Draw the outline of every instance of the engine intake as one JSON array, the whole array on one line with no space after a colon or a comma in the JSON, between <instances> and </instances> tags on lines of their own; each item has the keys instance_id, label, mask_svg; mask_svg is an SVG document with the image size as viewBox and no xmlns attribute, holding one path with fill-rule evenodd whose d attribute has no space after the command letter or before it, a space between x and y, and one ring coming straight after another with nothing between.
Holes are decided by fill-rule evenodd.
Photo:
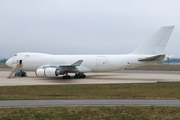
<instances>
[{"instance_id":1,"label":"engine intake","mask_svg":"<svg viewBox=\"0 0 180 120\"><path fill-rule=\"evenodd\" d=\"M43 76L51 77L55 77L61 74L61 73L58 69L54 68L47 68L45 69L37 69L35 72L36 76L39 77L45 77Z\"/></svg>"}]
</instances>

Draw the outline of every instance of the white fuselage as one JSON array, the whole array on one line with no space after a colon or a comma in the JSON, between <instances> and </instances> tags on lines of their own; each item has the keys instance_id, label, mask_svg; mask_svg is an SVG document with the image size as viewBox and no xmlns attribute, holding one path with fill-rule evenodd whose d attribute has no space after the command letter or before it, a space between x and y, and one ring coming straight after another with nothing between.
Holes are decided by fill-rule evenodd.
<instances>
[{"instance_id":1,"label":"white fuselage","mask_svg":"<svg viewBox=\"0 0 180 120\"><path fill-rule=\"evenodd\" d=\"M19 53L10 59L5 63L9 66L16 69L17 68L21 70L23 70L16 74L19 74L20 72L21 76L24 76L22 71L35 71L36 76L43 76L52 77L65 74L67 75L62 77L65 78L70 78L67 73L75 73L74 79L75 78L83 78L87 77L83 73L90 72L107 72L116 71L120 70L133 68L146 65L153 64L164 61L168 58L166 54L164 54L164 50L171 34L174 28L174 26L165 26L161 28L146 41L143 43L138 47L130 54L122 55L56 55L37 53Z\"/></svg>"},{"instance_id":2,"label":"white fuselage","mask_svg":"<svg viewBox=\"0 0 180 120\"><path fill-rule=\"evenodd\" d=\"M80 66L76 66L79 72L104 72L117 71L119 70L132 68L146 65L156 63L158 62L148 62L138 61L139 58L143 58L151 56L149 55L137 55L133 54L119 55L56 55L37 53L18 53L17 55L11 58L6 62L8 66L12 67L12 68L16 66L17 62L18 64L21 59L22 63L22 67L20 67L21 70L28 71L34 71L42 67L57 67L66 66L70 65L79 60L83 60L82 64ZM68 70L68 72L77 72L73 70L72 70ZM65 69L66 67L62 68Z\"/></svg>"}]
</instances>

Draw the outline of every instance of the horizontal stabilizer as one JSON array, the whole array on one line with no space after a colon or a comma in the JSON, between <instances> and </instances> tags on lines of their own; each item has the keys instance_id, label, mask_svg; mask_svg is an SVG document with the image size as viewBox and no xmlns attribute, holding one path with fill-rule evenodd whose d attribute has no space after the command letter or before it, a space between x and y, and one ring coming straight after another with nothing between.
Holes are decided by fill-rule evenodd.
<instances>
[{"instance_id":1,"label":"horizontal stabilizer","mask_svg":"<svg viewBox=\"0 0 180 120\"><path fill-rule=\"evenodd\" d=\"M157 55L145 58L141 58L137 60L139 61L162 61L165 57L167 55L164 54L162 55Z\"/></svg>"}]
</instances>

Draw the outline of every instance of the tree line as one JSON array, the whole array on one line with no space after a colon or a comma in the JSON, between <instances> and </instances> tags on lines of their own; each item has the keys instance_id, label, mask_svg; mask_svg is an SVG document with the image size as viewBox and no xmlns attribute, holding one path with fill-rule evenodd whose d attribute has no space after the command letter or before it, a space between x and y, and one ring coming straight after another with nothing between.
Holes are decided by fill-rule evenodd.
<instances>
[{"instance_id":1,"label":"tree line","mask_svg":"<svg viewBox=\"0 0 180 120\"><path fill-rule=\"evenodd\" d=\"M3 58L5 59L2 59L1 58L0 63L4 63L9 59Z\"/></svg>"}]
</instances>

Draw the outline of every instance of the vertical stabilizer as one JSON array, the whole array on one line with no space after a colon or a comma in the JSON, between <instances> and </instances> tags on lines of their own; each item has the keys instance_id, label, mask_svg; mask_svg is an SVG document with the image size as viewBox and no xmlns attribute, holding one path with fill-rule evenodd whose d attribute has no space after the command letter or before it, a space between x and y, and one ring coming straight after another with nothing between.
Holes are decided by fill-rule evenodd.
<instances>
[{"instance_id":1,"label":"vertical stabilizer","mask_svg":"<svg viewBox=\"0 0 180 120\"><path fill-rule=\"evenodd\" d=\"M164 50L169 39L172 32L174 28L174 26L165 26L161 28L153 35L146 41L133 51L131 54L160 54L164 53Z\"/></svg>"}]
</instances>

